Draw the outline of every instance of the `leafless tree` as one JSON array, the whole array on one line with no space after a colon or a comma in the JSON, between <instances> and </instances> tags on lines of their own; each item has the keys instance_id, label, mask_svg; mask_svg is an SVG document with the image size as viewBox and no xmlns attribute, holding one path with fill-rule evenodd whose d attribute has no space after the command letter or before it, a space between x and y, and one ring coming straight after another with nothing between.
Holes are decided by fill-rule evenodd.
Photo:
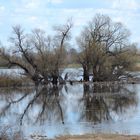
<instances>
[{"instance_id":1,"label":"leafless tree","mask_svg":"<svg viewBox=\"0 0 140 140\"><path fill-rule=\"evenodd\" d=\"M130 34L128 30L120 23L113 22L108 16L97 14L91 22L90 21L86 27L85 27L77 41L78 41L79 47L81 48L81 52L79 56L79 61L81 64L84 70L84 80L87 81L89 80L89 70L93 70L92 71L94 77L94 81L115 80L121 75L122 75L125 70L132 64L134 64L132 60L133 60L131 56L135 56L136 50L137 49L132 49L132 45L135 48L134 45L129 42L129 38ZM129 55L129 60L128 58Z\"/></svg>"},{"instance_id":2,"label":"leafless tree","mask_svg":"<svg viewBox=\"0 0 140 140\"><path fill-rule=\"evenodd\" d=\"M24 74L32 79L35 83L35 85L37 85L42 82L45 83L52 82L52 84L57 85L60 74L60 69L62 68L64 60L65 50L67 45L67 41L70 37L69 33L72 27L72 22L68 21L65 25L57 26L55 29L56 33L57 34L51 37L46 35L45 31L38 29L33 30L31 34L25 34L23 28L22 30L21 26L17 26L13 27L13 33L11 38L10 36L10 41L12 44L12 54L7 51L2 50L1 53L1 57L5 59L10 67L16 66L24 70Z\"/></svg>"}]
</instances>

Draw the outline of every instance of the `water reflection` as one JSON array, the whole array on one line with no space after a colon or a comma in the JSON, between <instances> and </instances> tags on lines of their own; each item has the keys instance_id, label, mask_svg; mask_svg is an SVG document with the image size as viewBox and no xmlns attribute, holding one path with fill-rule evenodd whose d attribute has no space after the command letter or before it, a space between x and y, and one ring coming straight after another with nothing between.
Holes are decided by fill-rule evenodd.
<instances>
[{"instance_id":1,"label":"water reflection","mask_svg":"<svg viewBox=\"0 0 140 140\"><path fill-rule=\"evenodd\" d=\"M41 87L35 88L35 90L31 92L24 93L15 99L15 96L9 94L7 95L4 93L1 97L5 96L5 106L1 108L0 115L1 117L4 116L8 115L12 113L13 107L15 110L13 111L16 111L16 107L14 107L14 105L16 106L21 103L24 103L24 107L22 106L19 108L22 110L20 114L20 112L16 112L20 124L21 126L24 122L24 118L26 117L26 121L28 120L29 122L34 120L34 123L41 122L39 123L43 122L42 123L47 120L51 120L53 118L54 122L55 121L61 120L63 124L64 123L63 118L63 112L60 103L60 98L59 94L62 89L62 87L57 88L59 87L53 86L55 87ZM36 111L35 115L33 114L34 110L34 106L35 107L37 108L37 113Z\"/></svg>"},{"instance_id":2,"label":"water reflection","mask_svg":"<svg viewBox=\"0 0 140 140\"><path fill-rule=\"evenodd\" d=\"M117 117L121 116L126 115L132 112L132 108L136 108L138 104L138 100L136 92L134 87L130 88L131 86L112 83L96 83L94 84L84 84L68 85L56 87L57 86L46 86L42 87L34 88L18 91L19 90L9 92L1 90L0 99L0 122L3 122L3 125L8 124L17 124L22 125L27 127L29 124L31 127L44 125L47 127L49 126L54 127L59 124L63 124L65 126L68 124L72 126L73 124L90 123L93 125L96 124L100 124L104 122L113 122ZM71 128L67 128L67 131L71 131Z\"/></svg>"},{"instance_id":3,"label":"water reflection","mask_svg":"<svg viewBox=\"0 0 140 140\"><path fill-rule=\"evenodd\" d=\"M123 85L115 85L111 83L111 86L108 82L108 85L103 84L99 84L92 86L85 84L83 85L84 91L82 103L83 101L85 109L83 109L83 119L85 116L86 120L87 121L94 122L96 125L96 123L100 123L103 121L113 121L113 119L112 112L116 114L125 113L127 109L128 109L133 106L133 107L135 106L136 107L138 103L137 97L135 92L130 90L126 87Z\"/></svg>"}]
</instances>

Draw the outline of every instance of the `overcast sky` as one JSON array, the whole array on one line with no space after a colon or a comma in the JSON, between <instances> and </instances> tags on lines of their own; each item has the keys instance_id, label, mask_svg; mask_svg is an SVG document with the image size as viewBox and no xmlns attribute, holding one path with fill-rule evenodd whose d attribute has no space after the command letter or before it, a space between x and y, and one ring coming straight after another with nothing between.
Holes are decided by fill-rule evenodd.
<instances>
[{"instance_id":1,"label":"overcast sky","mask_svg":"<svg viewBox=\"0 0 140 140\"><path fill-rule=\"evenodd\" d=\"M73 37L77 36L79 33L83 25L85 25L88 21L92 19L96 13L106 14L110 16L114 21L121 22L131 31L132 35L132 41L138 42L140 45L140 0L0 0L0 39L2 43L6 43L6 42L8 38L11 34L11 27L14 25L20 24L24 29L28 31L34 28L40 28L44 29L47 33L49 33L53 25L63 23L69 18L73 17L74 26L73 31L72 29L73 35Z\"/></svg>"}]
</instances>

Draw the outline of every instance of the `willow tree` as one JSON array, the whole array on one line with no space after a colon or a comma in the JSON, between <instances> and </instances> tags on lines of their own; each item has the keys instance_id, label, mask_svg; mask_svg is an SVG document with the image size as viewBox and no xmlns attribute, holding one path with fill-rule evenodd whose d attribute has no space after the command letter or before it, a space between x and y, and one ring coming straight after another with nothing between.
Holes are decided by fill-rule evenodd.
<instances>
[{"instance_id":1,"label":"willow tree","mask_svg":"<svg viewBox=\"0 0 140 140\"><path fill-rule=\"evenodd\" d=\"M1 57L5 59L10 67L16 66L17 67L21 68L26 76L32 79L35 83L37 85L40 83L47 83L52 82L52 84L57 85L60 74L60 69L62 68L64 60L65 50L68 43L68 40L70 37L69 31L70 32L72 25L72 23L71 22L67 22L65 25L57 26L57 28L55 28L56 34L53 36L47 36L45 32L45 31L38 29L33 30L30 34L25 34L24 30L19 26L17 26L13 27L13 33L11 37L10 36L11 48L11 52L5 51L7 50L2 49L1 53Z\"/></svg>"},{"instance_id":2,"label":"willow tree","mask_svg":"<svg viewBox=\"0 0 140 140\"><path fill-rule=\"evenodd\" d=\"M91 70L93 74L93 80L95 81L116 80L117 80L119 76L123 75L128 68L134 64L134 57L136 53L136 48L134 44L131 44L129 40L130 34L129 30L125 28L122 24L123 23L113 22L108 16L97 14L84 28L80 35L78 39L78 44L81 50L81 52L79 56L79 61L81 64L84 70L84 75L83 79L86 81L90 80L89 79L89 71Z\"/></svg>"}]
</instances>

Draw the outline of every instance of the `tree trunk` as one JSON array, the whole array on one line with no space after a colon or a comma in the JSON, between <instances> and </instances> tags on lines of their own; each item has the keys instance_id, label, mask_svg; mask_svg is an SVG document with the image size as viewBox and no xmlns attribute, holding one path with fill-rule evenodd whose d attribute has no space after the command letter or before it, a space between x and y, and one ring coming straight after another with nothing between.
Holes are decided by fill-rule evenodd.
<instances>
[{"instance_id":1,"label":"tree trunk","mask_svg":"<svg viewBox=\"0 0 140 140\"><path fill-rule=\"evenodd\" d=\"M93 82L100 81L99 77L99 73L96 71L96 67L94 67L93 70Z\"/></svg>"},{"instance_id":2,"label":"tree trunk","mask_svg":"<svg viewBox=\"0 0 140 140\"><path fill-rule=\"evenodd\" d=\"M89 71L86 66L83 66L83 80L85 81L89 81Z\"/></svg>"}]
</instances>

